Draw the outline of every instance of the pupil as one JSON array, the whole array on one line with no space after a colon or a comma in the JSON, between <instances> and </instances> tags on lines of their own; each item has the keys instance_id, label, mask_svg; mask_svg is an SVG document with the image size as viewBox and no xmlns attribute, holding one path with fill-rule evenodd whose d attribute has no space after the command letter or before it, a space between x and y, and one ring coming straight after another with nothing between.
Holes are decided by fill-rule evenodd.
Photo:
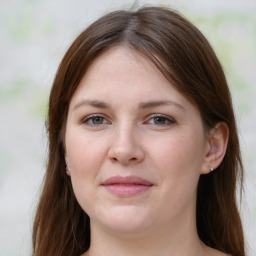
<instances>
[{"instance_id":1,"label":"pupil","mask_svg":"<svg viewBox=\"0 0 256 256\"><path fill-rule=\"evenodd\" d=\"M100 117L96 117L94 118L93 119L93 123L96 124L102 124L102 118Z\"/></svg>"},{"instance_id":2,"label":"pupil","mask_svg":"<svg viewBox=\"0 0 256 256\"><path fill-rule=\"evenodd\" d=\"M165 118L161 117L157 117L155 118L154 119L155 123L158 124L165 124Z\"/></svg>"}]
</instances>

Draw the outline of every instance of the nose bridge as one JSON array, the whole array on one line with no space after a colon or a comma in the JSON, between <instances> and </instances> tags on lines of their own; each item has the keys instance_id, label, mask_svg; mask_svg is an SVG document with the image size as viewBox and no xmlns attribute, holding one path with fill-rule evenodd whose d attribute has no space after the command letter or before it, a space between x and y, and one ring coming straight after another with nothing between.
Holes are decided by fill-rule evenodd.
<instances>
[{"instance_id":1,"label":"nose bridge","mask_svg":"<svg viewBox=\"0 0 256 256\"><path fill-rule=\"evenodd\" d=\"M142 161L144 157L144 154L142 146L140 143L139 133L137 127L133 122L128 120L124 120L124 121L118 123L115 128L113 134L111 146L109 150L109 156L112 160L117 161L123 164L127 164Z\"/></svg>"}]
</instances>

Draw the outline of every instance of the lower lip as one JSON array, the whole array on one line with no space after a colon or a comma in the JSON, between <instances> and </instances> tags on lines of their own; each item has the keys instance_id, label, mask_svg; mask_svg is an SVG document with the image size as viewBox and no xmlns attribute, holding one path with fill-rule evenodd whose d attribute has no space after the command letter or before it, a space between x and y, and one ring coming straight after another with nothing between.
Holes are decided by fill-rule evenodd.
<instances>
[{"instance_id":1,"label":"lower lip","mask_svg":"<svg viewBox=\"0 0 256 256\"><path fill-rule=\"evenodd\" d=\"M123 196L126 197L135 195L146 191L150 189L151 187L152 186L140 185L129 185L119 184L117 185L105 185L104 187L107 191L111 193L119 196Z\"/></svg>"}]
</instances>

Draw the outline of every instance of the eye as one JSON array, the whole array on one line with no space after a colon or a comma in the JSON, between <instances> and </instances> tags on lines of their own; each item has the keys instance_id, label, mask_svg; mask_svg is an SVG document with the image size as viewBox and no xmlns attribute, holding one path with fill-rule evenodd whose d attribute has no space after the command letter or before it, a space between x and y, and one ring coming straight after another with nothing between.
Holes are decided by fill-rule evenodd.
<instances>
[{"instance_id":1,"label":"eye","mask_svg":"<svg viewBox=\"0 0 256 256\"><path fill-rule=\"evenodd\" d=\"M105 124L106 124L110 123L103 117L98 115L91 115L89 116L88 116L82 120L82 124L83 123L87 125L93 126L97 126Z\"/></svg>"},{"instance_id":2,"label":"eye","mask_svg":"<svg viewBox=\"0 0 256 256\"><path fill-rule=\"evenodd\" d=\"M155 115L153 116L149 119L148 119L147 123L150 124L161 126L166 126L171 125L175 123L174 119L171 118L167 116L161 115Z\"/></svg>"}]
</instances>

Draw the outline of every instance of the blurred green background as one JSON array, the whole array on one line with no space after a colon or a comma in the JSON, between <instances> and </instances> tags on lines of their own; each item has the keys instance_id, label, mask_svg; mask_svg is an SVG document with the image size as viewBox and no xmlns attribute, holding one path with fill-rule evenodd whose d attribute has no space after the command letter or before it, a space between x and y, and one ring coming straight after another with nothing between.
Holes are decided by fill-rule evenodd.
<instances>
[{"instance_id":1,"label":"blurred green background","mask_svg":"<svg viewBox=\"0 0 256 256\"><path fill-rule=\"evenodd\" d=\"M34 213L44 172L47 144L44 125L47 108L47 100L52 82L60 60L70 44L79 33L90 23L103 14L116 9L124 8L129 9L135 1L101 0L93 1L77 0L73 1L63 0L13 0L5 1L1 0L0 5L0 149L0 256L30 255L31 249L31 232ZM256 153L256 54L256 0L217 0L213 1L193 0L154 1L136 1L139 7L145 4L162 5L171 7L177 10L192 21L206 36L214 48L224 68L232 93L237 117L246 172L245 197L241 208L248 247L248 256L256 256Z\"/></svg>"}]
</instances>

